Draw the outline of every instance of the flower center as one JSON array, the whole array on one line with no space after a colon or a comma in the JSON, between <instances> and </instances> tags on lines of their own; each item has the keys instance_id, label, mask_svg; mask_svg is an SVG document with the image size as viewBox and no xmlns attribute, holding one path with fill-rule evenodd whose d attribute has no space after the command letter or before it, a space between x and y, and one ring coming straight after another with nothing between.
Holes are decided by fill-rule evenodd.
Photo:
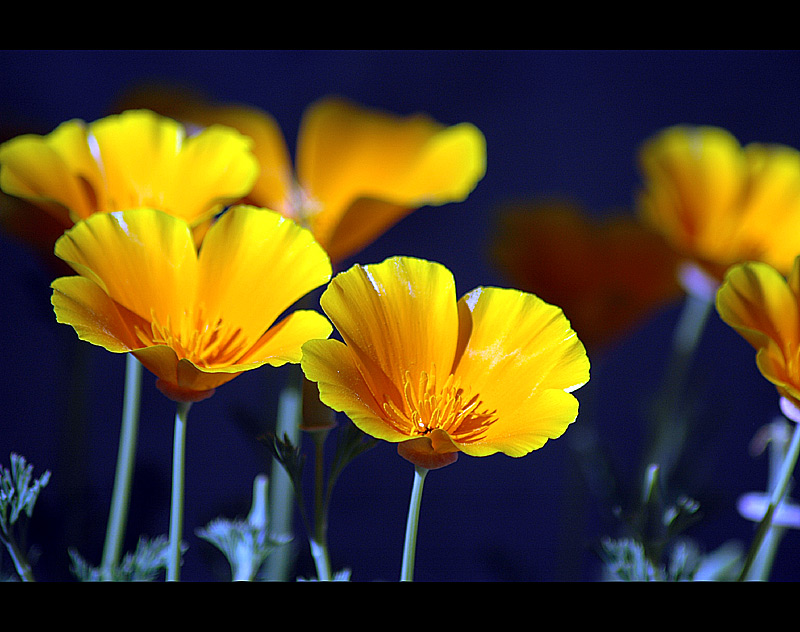
<instances>
[{"instance_id":1,"label":"flower center","mask_svg":"<svg viewBox=\"0 0 800 632\"><path fill-rule=\"evenodd\" d=\"M482 404L478 394L470 396L460 384L460 379L449 373L443 385L437 386L435 368L430 372L421 372L416 384L410 371L406 371L403 378L402 401L399 406L387 398L383 404L383 408L389 419L401 432L413 437L426 435L435 429L440 429L452 437L458 434L458 440L464 442L477 437L495 420L496 411L481 410Z\"/></svg>"},{"instance_id":2,"label":"flower center","mask_svg":"<svg viewBox=\"0 0 800 632\"><path fill-rule=\"evenodd\" d=\"M136 328L136 333L141 342L147 346L158 345L166 345L173 349L180 359L188 359L199 367L226 366L234 364L249 347L248 342L241 329L224 323L222 317L210 322L205 319L202 306L196 312L184 311L182 318L175 322L168 316L166 323L161 323L151 311L150 332Z\"/></svg>"}]
</instances>

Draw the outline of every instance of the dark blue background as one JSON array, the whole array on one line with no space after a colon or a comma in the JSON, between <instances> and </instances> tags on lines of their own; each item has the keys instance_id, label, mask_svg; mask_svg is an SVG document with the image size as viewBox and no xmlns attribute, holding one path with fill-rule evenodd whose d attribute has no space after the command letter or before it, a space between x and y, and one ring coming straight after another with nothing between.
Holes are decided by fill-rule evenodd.
<instances>
[{"instance_id":1,"label":"dark blue background","mask_svg":"<svg viewBox=\"0 0 800 632\"><path fill-rule=\"evenodd\" d=\"M303 110L314 100L333 93L402 114L425 111L443 123L473 122L486 134L488 157L487 175L466 202L417 211L351 260L369 264L400 253L441 261L455 273L460 294L478 285L505 284L485 253L495 212L502 203L557 194L572 197L597 214L631 208L639 179L634 156L643 139L674 123L711 124L726 128L743 141L779 142L800 148L800 53L779 51L314 51L0 51L0 116L7 128L46 133L68 118L94 120L107 114L121 91L145 79L165 79L197 87L217 99L249 102L275 115L292 147ZM0 307L3 329L0 347L0 462L7 466L9 452L16 451L53 476L37 507L30 538L42 553L35 570L41 580L70 579L66 548L71 545L96 564L100 561L117 448L125 358L77 342L71 329L55 323L51 308L48 272L26 247L0 235ZM589 580L598 578L597 540L601 535L617 535L578 475L569 433L524 458L467 458L428 476L422 503L416 574L418 580ZM738 517L733 503L740 493L765 487L767 459L750 457L746 448L755 431L777 412L775 391L756 373L752 349L713 314L693 368L692 384L701 386L704 427L697 443L689 493L699 498L706 514L692 534L708 551L731 538L749 542L753 525ZM248 428L274 416L277 394L287 371L266 369L240 376L190 412L187 443L186 534L190 544L182 579L212 580L221 557L192 532L220 514L230 517L247 513L253 477L268 467L267 454ZM354 581L397 579L413 468L383 443L348 467L336 488L330 518L331 555L335 568L351 567ZM664 309L593 363L591 382L577 394L627 485L632 485L642 436L641 405L659 381L678 308ZM127 548L140 536L167 533L173 405L155 390L151 374L144 374L141 432ZM83 396L87 413L80 431L63 422L70 361L85 361ZM798 579L798 532L789 532L775 568L775 579ZM299 573L314 574L304 539L300 540Z\"/></svg>"}]
</instances>

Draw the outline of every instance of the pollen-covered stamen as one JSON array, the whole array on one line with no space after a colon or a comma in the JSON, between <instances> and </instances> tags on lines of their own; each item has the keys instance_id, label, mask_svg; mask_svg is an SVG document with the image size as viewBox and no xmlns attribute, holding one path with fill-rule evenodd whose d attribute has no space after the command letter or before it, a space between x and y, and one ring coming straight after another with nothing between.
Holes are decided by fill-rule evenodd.
<instances>
[{"instance_id":1,"label":"pollen-covered stamen","mask_svg":"<svg viewBox=\"0 0 800 632\"><path fill-rule=\"evenodd\" d=\"M383 404L383 408L390 422L402 433L412 436L426 435L435 429L443 430L453 437L457 436L460 441L475 439L494 418L497 411L480 410L482 403L477 394L468 398L458 379L450 373L441 387L437 386L435 368L430 372L421 372L415 381L410 371L406 371L403 377L402 402L393 402L387 398Z\"/></svg>"},{"instance_id":2,"label":"pollen-covered stamen","mask_svg":"<svg viewBox=\"0 0 800 632\"><path fill-rule=\"evenodd\" d=\"M167 345L175 351L179 358L189 360L198 366L205 367L234 364L250 346L240 327L232 327L219 318L214 321L204 319L202 307L197 310L196 315L186 311L176 324L169 316L163 325L152 312L149 332L137 327L136 333L141 342L146 345Z\"/></svg>"}]
</instances>

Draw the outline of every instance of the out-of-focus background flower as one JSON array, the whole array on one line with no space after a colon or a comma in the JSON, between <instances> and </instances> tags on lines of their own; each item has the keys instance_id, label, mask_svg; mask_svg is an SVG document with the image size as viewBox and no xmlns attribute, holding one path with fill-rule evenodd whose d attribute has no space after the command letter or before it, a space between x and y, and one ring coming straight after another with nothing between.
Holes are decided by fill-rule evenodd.
<instances>
[{"instance_id":1,"label":"out-of-focus background flower","mask_svg":"<svg viewBox=\"0 0 800 632\"><path fill-rule=\"evenodd\" d=\"M674 124L713 125L729 130L741 142L781 143L800 149L797 103L800 96L800 51L202 51L5 51L0 52L0 141L25 132L47 133L67 119L96 120L116 110L127 92L152 81L196 91L212 100L256 105L275 117L292 149L303 112L315 100L332 94L399 114L426 113L443 124L472 123L485 134L487 145L487 174L464 202L418 209L342 265L377 262L397 254L441 261L455 274L459 295L479 285L516 286L520 277L544 283L546 265L555 266L552 279L568 279L580 265L598 266L596 252L570 252L571 242L560 230L550 245L540 231L530 243L541 249L537 270L528 274L503 268L503 261L534 259L537 252L501 259L494 256L502 209L539 208L548 200L567 200L594 221L632 214L641 179L636 154L646 138ZM621 535L612 508L637 490L646 409L664 371L681 298L653 292L655 305L609 323L626 331L586 331L593 378L576 394L582 406L575 428L526 457L465 458L428 476L420 517L416 580L591 580L600 578L599 538ZM68 546L96 564L100 561L113 479L121 412L124 358L78 342L71 328L56 324L50 301L52 271L32 246L0 232L1 333L0 342L0 463L8 464L9 452L21 453L40 472L50 469L53 477L39 499L28 541L40 550L34 569L41 580L70 579ZM694 403L688 453L677 472L677 483L700 504L703 519L688 532L708 551L733 538L749 544L754 526L736 512L737 497L767 485L767 457L749 452L750 440L779 412L774 388L759 375L749 346L713 312L695 357L689 382ZM224 577L224 558L193 532L218 516L246 515L256 474L269 471L269 454L255 438L274 416L284 372L279 369L242 375L193 409L188 425L185 532L190 545L181 579L192 581ZM413 469L390 444L380 444L354 461L339 478L330 509L329 540L333 570L350 567L354 581L397 580ZM126 550L132 550L139 535L156 536L167 532L173 408L144 373L142 417ZM800 534L792 530L782 541L772 579L799 580ZM313 565L302 533L298 541L298 575L314 576ZM555 289L523 287L559 304L570 318L570 306ZM652 258L634 269L637 289ZM596 269L587 269L585 278L608 282ZM587 315L575 307L574 327ZM593 466L586 470L586 439ZM524 235L516 235L519 248L525 248ZM605 311L609 302L592 296ZM587 243L584 231L573 243Z\"/></svg>"}]
</instances>

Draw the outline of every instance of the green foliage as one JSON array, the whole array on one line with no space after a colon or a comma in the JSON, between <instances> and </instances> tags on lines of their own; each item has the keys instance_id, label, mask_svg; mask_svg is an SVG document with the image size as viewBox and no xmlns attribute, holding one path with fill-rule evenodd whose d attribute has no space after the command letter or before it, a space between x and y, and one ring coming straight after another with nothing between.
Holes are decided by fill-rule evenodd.
<instances>
[{"instance_id":1,"label":"green foliage","mask_svg":"<svg viewBox=\"0 0 800 632\"><path fill-rule=\"evenodd\" d=\"M30 518L40 491L46 486L50 478L50 472L47 471L31 485L33 466L26 463L25 458L12 452L10 456L11 467L7 470L0 464L0 530L5 537L10 537L12 528L18 520L20 515L24 512L26 516Z\"/></svg>"},{"instance_id":2,"label":"green foliage","mask_svg":"<svg viewBox=\"0 0 800 632\"><path fill-rule=\"evenodd\" d=\"M165 535L152 539L140 538L135 551L125 555L121 562L107 572L100 568L91 566L76 550L70 548L68 552L72 561L71 571L78 580L84 582L106 581L119 582L127 582L152 581L156 580L161 572L166 570L168 562L168 554L169 542ZM187 547L183 546L181 550L185 551Z\"/></svg>"}]
</instances>

